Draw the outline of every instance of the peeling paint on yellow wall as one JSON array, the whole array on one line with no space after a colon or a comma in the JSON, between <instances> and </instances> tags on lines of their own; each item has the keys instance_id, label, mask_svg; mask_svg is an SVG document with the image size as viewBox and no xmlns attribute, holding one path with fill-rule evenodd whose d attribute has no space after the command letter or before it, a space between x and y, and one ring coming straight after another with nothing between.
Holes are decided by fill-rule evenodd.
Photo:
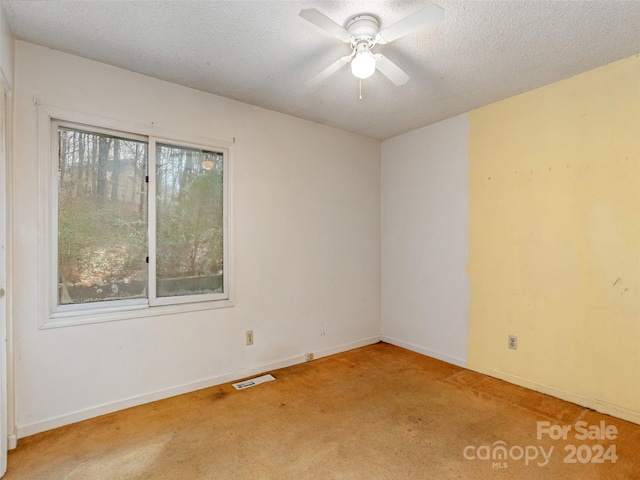
<instances>
[{"instance_id":1,"label":"peeling paint on yellow wall","mask_svg":"<svg viewBox=\"0 0 640 480\"><path fill-rule=\"evenodd\" d=\"M635 56L572 78L471 112L469 191L470 204L468 273L472 284L468 361L469 367L635 421L640 421L640 57ZM518 350L507 349L507 335L518 334Z\"/></svg>"}]
</instances>

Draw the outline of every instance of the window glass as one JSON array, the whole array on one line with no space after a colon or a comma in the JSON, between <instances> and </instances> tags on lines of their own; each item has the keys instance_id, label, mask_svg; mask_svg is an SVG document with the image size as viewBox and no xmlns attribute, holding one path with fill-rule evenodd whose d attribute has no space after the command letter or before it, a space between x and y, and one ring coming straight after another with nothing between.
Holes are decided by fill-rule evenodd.
<instances>
[{"instance_id":1,"label":"window glass","mask_svg":"<svg viewBox=\"0 0 640 480\"><path fill-rule=\"evenodd\" d=\"M145 142L110 135L94 133L63 127L58 127L59 162L58 167L58 267L58 305L140 298L147 296L147 185L145 181L147 158L147 146Z\"/></svg>"},{"instance_id":2,"label":"window glass","mask_svg":"<svg viewBox=\"0 0 640 480\"><path fill-rule=\"evenodd\" d=\"M164 297L223 292L224 251L223 246L223 178L224 156L223 152L207 151L164 144L156 144L156 297Z\"/></svg>"}]
</instances>

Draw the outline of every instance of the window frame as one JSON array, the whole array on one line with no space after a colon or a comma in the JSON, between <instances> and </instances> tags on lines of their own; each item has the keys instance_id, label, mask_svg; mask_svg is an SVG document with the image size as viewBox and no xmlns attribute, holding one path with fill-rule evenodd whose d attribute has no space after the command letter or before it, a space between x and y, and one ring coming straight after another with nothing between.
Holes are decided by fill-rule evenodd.
<instances>
[{"instance_id":1,"label":"window frame","mask_svg":"<svg viewBox=\"0 0 640 480\"><path fill-rule=\"evenodd\" d=\"M158 128L152 124L147 126L38 104L39 184L39 268L38 277L40 314L39 328L43 329L76 325L228 307L234 306L233 293L233 225L232 221L233 203L233 147L235 142L224 141L207 137L200 137ZM147 143L147 174L149 179L147 189L149 270L147 298L118 300L80 304L58 305L58 274L58 126L68 127L94 133L116 135L125 139L142 140ZM151 291L152 283L155 297L155 265L153 261L155 253L155 181L156 143L220 152L223 156L223 293L205 294L152 298ZM152 237L154 242L152 251Z\"/></svg>"}]
</instances>

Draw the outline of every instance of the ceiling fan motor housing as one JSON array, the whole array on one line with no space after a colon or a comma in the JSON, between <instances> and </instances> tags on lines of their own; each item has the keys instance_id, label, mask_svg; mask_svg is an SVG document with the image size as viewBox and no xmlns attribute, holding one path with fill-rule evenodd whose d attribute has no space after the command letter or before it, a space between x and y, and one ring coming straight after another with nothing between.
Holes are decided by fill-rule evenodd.
<instances>
[{"instance_id":1,"label":"ceiling fan motor housing","mask_svg":"<svg viewBox=\"0 0 640 480\"><path fill-rule=\"evenodd\" d=\"M374 41L379 31L379 22L377 18L370 14L360 14L350 18L345 25L347 30L353 37L357 41L353 43L358 43L357 40L362 40L366 39L370 42Z\"/></svg>"}]
</instances>

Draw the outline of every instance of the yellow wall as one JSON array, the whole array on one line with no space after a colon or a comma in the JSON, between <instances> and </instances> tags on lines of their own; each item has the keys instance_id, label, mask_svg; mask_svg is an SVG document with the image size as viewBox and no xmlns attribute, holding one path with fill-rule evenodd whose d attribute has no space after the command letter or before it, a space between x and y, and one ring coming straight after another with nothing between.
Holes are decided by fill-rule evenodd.
<instances>
[{"instance_id":1,"label":"yellow wall","mask_svg":"<svg viewBox=\"0 0 640 480\"><path fill-rule=\"evenodd\" d=\"M471 112L469 184L470 206L468 271L471 283L470 329L467 364L471 368L602 410L635 421L640 421L640 57L636 56ZM507 335L518 334L518 351L507 349Z\"/></svg>"}]
</instances>

